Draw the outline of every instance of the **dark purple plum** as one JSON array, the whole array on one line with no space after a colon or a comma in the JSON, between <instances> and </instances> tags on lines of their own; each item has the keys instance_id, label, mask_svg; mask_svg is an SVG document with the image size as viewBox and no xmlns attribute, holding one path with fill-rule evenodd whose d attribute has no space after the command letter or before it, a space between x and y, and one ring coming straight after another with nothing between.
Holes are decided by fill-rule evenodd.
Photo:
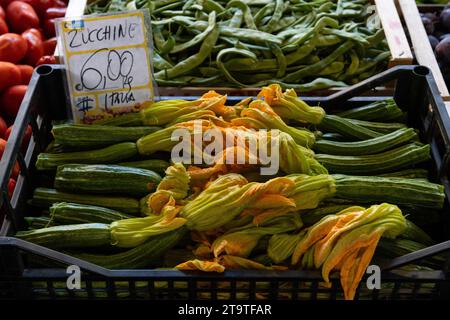
<instances>
[{"instance_id":1,"label":"dark purple plum","mask_svg":"<svg viewBox=\"0 0 450 320\"><path fill-rule=\"evenodd\" d=\"M437 59L442 63L448 65L450 65L450 37L443 39L436 47L435 51Z\"/></svg>"},{"instance_id":2,"label":"dark purple plum","mask_svg":"<svg viewBox=\"0 0 450 320\"><path fill-rule=\"evenodd\" d=\"M438 37L439 41L441 41L448 37L450 37L450 34L448 33L444 33L446 34L443 34Z\"/></svg>"},{"instance_id":3,"label":"dark purple plum","mask_svg":"<svg viewBox=\"0 0 450 320\"><path fill-rule=\"evenodd\" d=\"M422 20L423 24L428 35L432 35L434 33L435 29L434 24L431 19L427 18L428 17L423 17Z\"/></svg>"},{"instance_id":4,"label":"dark purple plum","mask_svg":"<svg viewBox=\"0 0 450 320\"><path fill-rule=\"evenodd\" d=\"M442 10L440 17L440 23L443 29L449 31L450 31L450 8L449 8Z\"/></svg>"},{"instance_id":5,"label":"dark purple plum","mask_svg":"<svg viewBox=\"0 0 450 320\"><path fill-rule=\"evenodd\" d=\"M429 35L428 37L431 45L433 49L434 51L436 47L439 44L439 40L434 36L433 35Z\"/></svg>"}]
</instances>

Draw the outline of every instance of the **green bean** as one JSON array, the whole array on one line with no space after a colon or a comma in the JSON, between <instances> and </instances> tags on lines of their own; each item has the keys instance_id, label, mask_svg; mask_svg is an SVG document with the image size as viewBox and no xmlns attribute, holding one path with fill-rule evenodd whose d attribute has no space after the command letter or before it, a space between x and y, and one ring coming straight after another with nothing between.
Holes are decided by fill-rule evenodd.
<instances>
[{"instance_id":1,"label":"green bean","mask_svg":"<svg viewBox=\"0 0 450 320\"><path fill-rule=\"evenodd\" d=\"M345 39L348 39L356 41L360 43L364 46L366 46L370 45L370 44L367 39L356 33L344 32L346 31L335 29L325 28L321 31L325 34L338 36Z\"/></svg>"},{"instance_id":2,"label":"green bean","mask_svg":"<svg viewBox=\"0 0 450 320\"><path fill-rule=\"evenodd\" d=\"M231 19L228 23L229 27L238 28L240 28L242 24L243 20L243 11L237 8Z\"/></svg>"},{"instance_id":3,"label":"green bean","mask_svg":"<svg viewBox=\"0 0 450 320\"><path fill-rule=\"evenodd\" d=\"M320 72L323 69L329 64L334 61L340 56L342 55L353 47L353 43L350 41L348 41L343 44L331 54L321 61L315 64L311 65L296 72L290 74L284 78L285 81L294 83L306 76Z\"/></svg>"},{"instance_id":4,"label":"green bean","mask_svg":"<svg viewBox=\"0 0 450 320\"><path fill-rule=\"evenodd\" d=\"M216 12L212 11L209 16L208 22L208 26L204 31L197 35L189 41L178 45L173 46L170 52L171 54L186 50L187 49L198 44L199 43L206 37L211 33L216 24Z\"/></svg>"},{"instance_id":5,"label":"green bean","mask_svg":"<svg viewBox=\"0 0 450 320\"><path fill-rule=\"evenodd\" d=\"M166 10L168 10L176 8L180 6L185 2L183 1L179 1L177 2L171 3L164 6L160 7L157 9L152 11L151 14L153 15L157 14Z\"/></svg>"},{"instance_id":6,"label":"green bean","mask_svg":"<svg viewBox=\"0 0 450 320\"><path fill-rule=\"evenodd\" d=\"M344 76L346 77L353 76L357 71L358 70L360 61L358 56L354 50L351 50L349 54L350 56L351 62Z\"/></svg>"},{"instance_id":7,"label":"green bean","mask_svg":"<svg viewBox=\"0 0 450 320\"><path fill-rule=\"evenodd\" d=\"M242 55L255 61L258 60L256 56L253 52L246 50L234 48L230 48L222 50L218 54L216 60L217 65L222 72L229 81L239 86L245 86L237 80L230 74L226 68L225 64L222 61L222 57L226 55L232 53L230 54Z\"/></svg>"},{"instance_id":8,"label":"green bean","mask_svg":"<svg viewBox=\"0 0 450 320\"><path fill-rule=\"evenodd\" d=\"M235 7L243 11L244 16L244 20L247 27L247 28L257 30L257 28L253 19L250 8L243 2L239 0L233 0L228 3L227 4L227 8Z\"/></svg>"},{"instance_id":9,"label":"green bean","mask_svg":"<svg viewBox=\"0 0 450 320\"><path fill-rule=\"evenodd\" d=\"M328 17L324 17L319 20L318 21L315 26L306 32L297 37L295 36L289 41L292 46L292 44L296 45L300 45L302 44L309 38L314 34L325 28L327 26L331 26L332 28L336 28L339 26L339 22L335 20Z\"/></svg>"},{"instance_id":10,"label":"green bean","mask_svg":"<svg viewBox=\"0 0 450 320\"><path fill-rule=\"evenodd\" d=\"M165 55L165 54L170 52L175 45L175 40L173 36L169 35L168 39L166 40L160 49L159 52L161 55Z\"/></svg>"},{"instance_id":11,"label":"green bean","mask_svg":"<svg viewBox=\"0 0 450 320\"><path fill-rule=\"evenodd\" d=\"M262 27L262 30L269 33L273 32L280 20L283 14L284 7L284 3L283 0L276 0L275 3L275 7L274 12L272 16L266 26Z\"/></svg>"},{"instance_id":12,"label":"green bean","mask_svg":"<svg viewBox=\"0 0 450 320\"><path fill-rule=\"evenodd\" d=\"M169 5L180 1L178 0L160 0L156 1L152 1L152 3L155 9Z\"/></svg>"},{"instance_id":13,"label":"green bean","mask_svg":"<svg viewBox=\"0 0 450 320\"><path fill-rule=\"evenodd\" d=\"M361 74L366 71L375 66L380 62L382 61L386 61L391 55L391 53L389 52L384 52L380 54L376 57L376 58L360 66L355 73L356 75Z\"/></svg>"},{"instance_id":14,"label":"green bean","mask_svg":"<svg viewBox=\"0 0 450 320\"><path fill-rule=\"evenodd\" d=\"M169 79L174 78L180 75L186 74L186 73L200 65L209 55L213 47L214 47L219 36L219 29L215 26L207 37L206 37L201 46L199 52L180 62L172 68L159 72L155 74L155 78L164 79Z\"/></svg>"},{"instance_id":15,"label":"green bean","mask_svg":"<svg viewBox=\"0 0 450 320\"><path fill-rule=\"evenodd\" d=\"M344 69L345 65L343 62L340 62L337 61L333 62L325 68L321 70L318 74L320 76L328 76L339 73Z\"/></svg>"},{"instance_id":16,"label":"green bean","mask_svg":"<svg viewBox=\"0 0 450 320\"><path fill-rule=\"evenodd\" d=\"M160 70L168 69L172 67L173 67L171 63L167 61L163 58L156 52L154 52L153 55L153 64L155 69Z\"/></svg>"},{"instance_id":17,"label":"green bean","mask_svg":"<svg viewBox=\"0 0 450 320\"><path fill-rule=\"evenodd\" d=\"M275 57L277 61L278 67L278 72L276 73L276 77L279 78L283 78L286 73L287 64L287 60L279 46L272 44L270 46Z\"/></svg>"},{"instance_id":18,"label":"green bean","mask_svg":"<svg viewBox=\"0 0 450 320\"><path fill-rule=\"evenodd\" d=\"M317 38L316 46L318 47L322 47L333 46L342 42L341 38L335 35L321 35L321 36Z\"/></svg>"},{"instance_id":19,"label":"green bean","mask_svg":"<svg viewBox=\"0 0 450 320\"><path fill-rule=\"evenodd\" d=\"M264 32L256 30L249 29L243 28L232 28L225 26L220 26L219 31L222 36L234 37L255 43L264 43L268 42L280 45L281 41L275 36L269 33ZM202 31L207 28L207 24L202 21L198 21L191 24L190 27L198 30Z\"/></svg>"},{"instance_id":20,"label":"green bean","mask_svg":"<svg viewBox=\"0 0 450 320\"><path fill-rule=\"evenodd\" d=\"M225 8L217 2L213 0L202 0L203 9L208 13L210 13L214 11L218 14L224 13L225 12Z\"/></svg>"},{"instance_id":21,"label":"green bean","mask_svg":"<svg viewBox=\"0 0 450 320\"><path fill-rule=\"evenodd\" d=\"M260 26L263 18L271 13L275 8L275 3L271 2L270 2L267 4L257 12L254 16L254 21L256 25Z\"/></svg>"}]
</instances>

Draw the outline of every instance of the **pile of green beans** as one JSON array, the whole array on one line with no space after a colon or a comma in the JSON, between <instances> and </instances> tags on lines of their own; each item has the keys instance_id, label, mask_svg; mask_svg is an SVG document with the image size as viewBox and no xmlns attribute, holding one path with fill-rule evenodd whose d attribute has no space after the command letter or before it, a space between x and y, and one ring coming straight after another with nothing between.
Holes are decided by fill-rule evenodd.
<instances>
[{"instance_id":1,"label":"pile of green beans","mask_svg":"<svg viewBox=\"0 0 450 320\"><path fill-rule=\"evenodd\" d=\"M303 92L355 84L386 69L390 54L383 30L379 26L369 1L365 0L174 0L118 0L106 1L96 0L89 3L86 13L120 11L148 7L151 13L154 48L154 66L157 83L162 86L216 86L239 87L259 87L274 83Z\"/></svg>"}]
</instances>

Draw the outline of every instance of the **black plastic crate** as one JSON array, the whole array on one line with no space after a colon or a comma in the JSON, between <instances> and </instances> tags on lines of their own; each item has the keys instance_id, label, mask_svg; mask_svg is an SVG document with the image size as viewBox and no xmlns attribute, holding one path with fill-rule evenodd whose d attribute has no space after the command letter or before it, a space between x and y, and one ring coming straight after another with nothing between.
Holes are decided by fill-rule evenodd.
<instances>
[{"instance_id":1,"label":"black plastic crate","mask_svg":"<svg viewBox=\"0 0 450 320\"><path fill-rule=\"evenodd\" d=\"M47 145L51 138L51 121L67 119L66 99L63 87L61 66L40 66L35 72L15 123L11 137L0 165L0 185L2 192L0 204L5 217L0 232L0 298L89 299L202 299L210 300L231 299L276 299L335 300L343 298L338 276L334 274L331 287L324 287L320 273L315 271L227 271L223 274L211 274L170 270L109 270L55 251L13 237L15 231L24 227L24 215L38 214L27 202L34 188L40 184L39 175L35 172L34 165L36 157ZM386 97L364 95L381 85L396 81L394 97L399 106L408 111L410 125L420 130L422 140L432 145L432 161L427 164L431 180L444 184L447 197L445 208L439 215L439 223L433 225L431 232L435 239L444 242L417 252L393 259L382 265L382 287L379 291L367 289L363 278L356 295L356 299L372 300L383 299L448 299L450 295L450 277L448 263L435 271L399 271L398 268L450 250L450 225L450 183L449 179L450 159L450 118L440 97L432 76L427 68L419 66L400 66L392 69L352 87L328 97L309 97L304 100L311 104L319 104L329 110L340 110L366 104ZM70 265L78 265L82 271L81 289L68 290L66 286L67 275L66 267ZM16 159L20 163L21 171L13 197L9 199L7 192L7 183ZM48 259L51 268L28 268L27 261L30 256L38 256L42 259ZM33 136L26 150L20 147L28 124L32 126ZM228 97L232 101L237 101L242 97Z\"/></svg>"}]
</instances>

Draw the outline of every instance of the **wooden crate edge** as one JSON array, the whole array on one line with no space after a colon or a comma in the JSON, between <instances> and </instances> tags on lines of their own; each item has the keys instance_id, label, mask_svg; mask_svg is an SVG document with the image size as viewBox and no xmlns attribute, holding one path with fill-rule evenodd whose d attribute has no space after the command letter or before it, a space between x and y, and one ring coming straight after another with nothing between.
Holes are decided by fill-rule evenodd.
<instances>
[{"instance_id":1,"label":"wooden crate edge","mask_svg":"<svg viewBox=\"0 0 450 320\"><path fill-rule=\"evenodd\" d=\"M418 63L429 68L433 75L441 95L444 101L450 101L450 93L436 59L424 27L421 20L419 10L414 0L396 0L399 6L407 28L410 32L409 33L416 57Z\"/></svg>"}]
</instances>

